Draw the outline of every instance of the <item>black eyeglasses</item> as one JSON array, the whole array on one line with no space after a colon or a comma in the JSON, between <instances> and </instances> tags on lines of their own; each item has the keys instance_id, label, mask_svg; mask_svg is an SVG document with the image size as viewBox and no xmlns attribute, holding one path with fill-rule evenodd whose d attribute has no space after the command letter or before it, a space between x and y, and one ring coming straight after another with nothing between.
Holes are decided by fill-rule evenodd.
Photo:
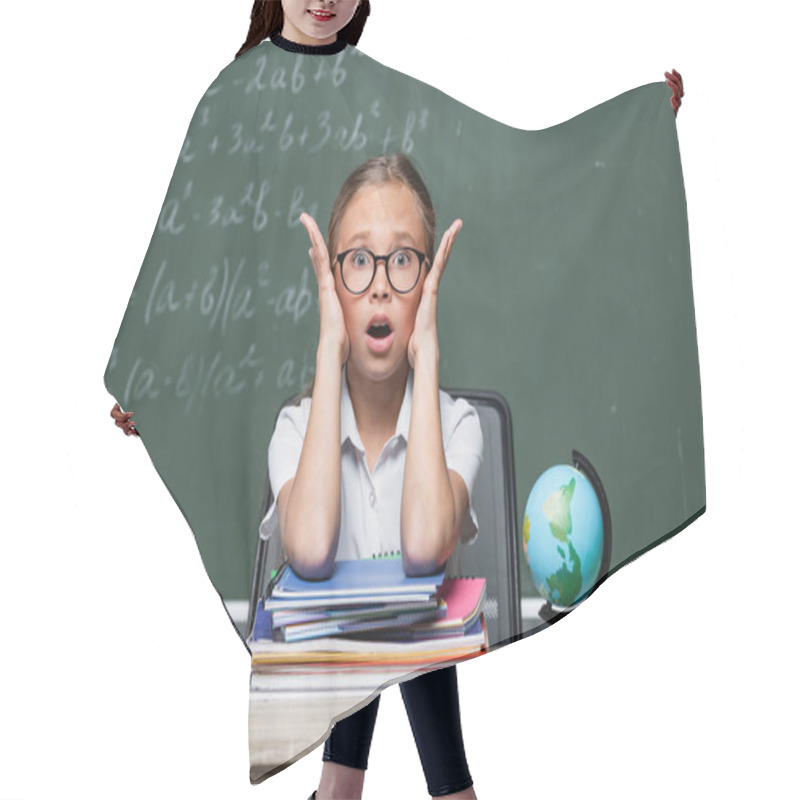
<instances>
[{"instance_id":1,"label":"black eyeglasses","mask_svg":"<svg viewBox=\"0 0 800 800\"><path fill-rule=\"evenodd\" d=\"M413 248L406 247L397 249L386 255L377 255L365 248L351 248L337 255L335 260L339 265L344 286L352 294L362 294L368 290L373 283L377 270L377 265L381 260L385 264L388 282L396 293L405 294L413 290L419 280L423 264L427 259L426 254Z\"/></svg>"}]
</instances>

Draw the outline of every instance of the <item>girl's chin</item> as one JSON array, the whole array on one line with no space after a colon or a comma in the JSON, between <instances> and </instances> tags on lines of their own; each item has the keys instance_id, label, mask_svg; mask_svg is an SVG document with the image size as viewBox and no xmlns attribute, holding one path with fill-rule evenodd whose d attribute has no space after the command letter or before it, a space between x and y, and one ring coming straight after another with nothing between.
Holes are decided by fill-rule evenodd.
<instances>
[{"instance_id":1,"label":"girl's chin","mask_svg":"<svg viewBox=\"0 0 800 800\"><path fill-rule=\"evenodd\" d=\"M348 368L354 370L368 380L377 381L383 381L395 375L400 371L408 369L407 354L404 350L402 356L396 356L392 351L381 354L375 354L369 351L363 353L360 357L351 351Z\"/></svg>"}]
</instances>

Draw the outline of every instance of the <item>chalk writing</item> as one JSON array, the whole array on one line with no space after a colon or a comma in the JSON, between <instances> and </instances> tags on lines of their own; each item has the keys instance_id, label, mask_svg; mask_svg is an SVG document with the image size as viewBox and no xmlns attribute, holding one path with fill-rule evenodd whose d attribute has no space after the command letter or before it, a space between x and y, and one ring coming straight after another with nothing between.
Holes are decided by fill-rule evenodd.
<instances>
[{"instance_id":1,"label":"chalk writing","mask_svg":"<svg viewBox=\"0 0 800 800\"><path fill-rule=\"evenodd\" d=\"M250 319L255 312L252 287L241 279L246 264L242 258L234 269L226 257L221 266L211 265L206 281L193 281L186 292L179 290L174 279L164 277L168 264L167 260L162 261L150 290L144 314L144 322L146 326L157 316L196 308L200 315L207 319L210 331L218 324L223 336L227 331L229 325L241 319Z\"/></svg>"},{"instance_id":2,"label":"chalk writing","mask_svg":"<svg viewBox=\"0 0 800 800\"><path fill-rule=\"evenodd\" d=\"M281 120L272 107L266 110L257 130L262 137L261 144L252 138L246 146L243 142L241 122L232 126L236 137L227 150L230 155L243 150L260 152L274 141L280 152L285 153L294 149L305 149L310 155L326 150L344 152L359 152L371 149L381 149L386 152L393 147L399 147L406 153L413 152L414 136L427 130L429 112L427 108L408 112L402 129L396 132L391 124L381 125L382 113L380 100L376 99L367 105L367 110L358 112L345 124L335 122L331 109L321 109L311 121L290 112ZM213 142L209 146L209 150L217 151L218 144Z\"/></svg>"},{"instance_id":3,"label":"chalk writing","mask_svg":"<svg viewBox=\"0 0 800 800\"><path fill-rule=\"evenodd\" d=\"M151 399L158 397L159 391L155 386L156 382L156 375L155 368L151 366L146 367L142 367L142 358L138 357L135 361L125 384L125 388L123 398L123 405L128 406L131 402L136 403L144 398Z\"/></svg>"},{"instance_id":4,"label":"chalk writing","mask_svg":"<svg viewBox=\"0 0 800 800\"><path fill-rule=\"evenodd\" d=\"M202 412L207 400L223 401L252 389L267 385L267 380L284 395L305 388L313 377L315 370L315 354L307 350L298 359L286 358L276 367L269 368L267 359L260 353L256 343L249 343L241 356L231 357L219 350L211 354L191 352L185 355L174 374L161 369L154 363L145 363L142 357L136 358L126 380L122 400L123 406L134 408L143 401L171 395L177 400L184 415Z\"/></svg>"},{"instance_id":5,"label":"chalk writing","mask_svg":"<svg viewBox=\"0 0 800 800\"><path fill-rule=\"evenodd\" d=\"M237 286L245 261L241 259L232 273L227 257L221 269L215 265L211 267L211 277L202 290L200 296L200 314L209 317L209 327L211 330L219 319L222 335L226 333L229 320L234 322L242 318L251 319L255 311L252 302L252 289L248 286ZM219 285L216 281L219 276Z\"/></svg>"},{"instance_id":6,"label":"chalk writing","mask_svg":"<svg viewBox=\"0 0 800 800\"><path fill-rule=\"evenodd\" d=\"M174 199L168 199L164 205L158 223L158 230L167 233L174 235L180 235L186 227L184 223L177 222L180 209L180 204L178 200Z\"/></svg>"},{"instance_id":7,"label":"chalk writing","mask_svg":"<svg viewBox=\"0 0 800 800\"><path fill-rule=\"evenodd\" d=\"M191 136L186 136L179 155L179 162L184 163L190 163L196 158L196 152L192 150Z\"/></svg>"},{"instance_id":8,"label":"chalk writing","mask_svg":"<svg viewBox=\"0 0 800 800\"><path fill-rule=\"evenodd\" d=\"M222 353L218 352L211 357L201 354L196 356L192 354L186 358L179 373L175 388L175 396L184 402L184 413L189 414L196 403L201 407L196 410L201 410L203 399L210 394L215 398L239 395L247 386L248 382L242 373L247 357L238 363L224 363Z\"/></svg>"},{"instance_id":9,"label":"chalk writing","mask_svg":"<svg viewBox=\"0 0 800 800\"><path fill-rule=\"evenodd\" d=\"M268 261L265 260L260 262L257 269L257 283L260 288L265 289L269 287L269 278L268 274L270 266Z\"/></svg>"},{"instance_id":10,"label":"chalk writing","mask_svg":"<svg viewBox=\"0 0 800 800\"><path fill-rule=\"evenodd\" d=\"M423 108L419 115L413 110L409 111L406 117L404 129L401 134L395 135L391 127L387 127L382 146L383 152L388 152L397 149L398 145L404 154L409 154L413 151L415 143L412 134L426 130L428 117L428 108Z\"/></svg>"},{"instance_id":11,"label":"chalk writing","mask_svg":"<svg viewBox=\"0 0 800 800\"><path fill-rule=\"evenodd\" d=\"M289 314L297 324L310 308L313 298L308 286L310 267L304 267L301 276L299 286L289 286L285 288L275 297L267 297L266 304L274 306L275 317L279 317Z\"/></svg>"},{"instance_id":12,"label":"chalk writing","mask_svg":"<svg viewBox=\"0 0 800 800\"><path fill-rule=\"evenodd\" d=\"M256 291L261 290L264 304L273 311L276 318L289 317L296 325L309 310L314 299L312 291L314 281L310 267L306 265L290 274L299 274L298 283L282 287L273 297L265 292L270 286L268 261L259 262L255 270L255 281L251 278L252 270L247 268L245 259L240 259L234 266L228 258L223 258L221 265L212 264L203 279L192 280L186 288L180 288L175 278L168 274L169 263L166 259L161 262L149 292L144 311L144 324L148 327L155 318L180 312L199 314L206 321L209 331L217 328L223 337L232 325L241 320L250 320L256 312Z\"/></svg>"},{"instance_id":13,"label":"chalk writing","mask_svg":"<svg viewBox=\"0 0 800 800\"><path fill-rule=\"evenodd\" d=\"M231 126L233 142L227 152L228 156L240 153L248 154L257 151L261 150L256 137L244 137L244 126L242 122L234 122ZM209 149L214 153L218 147L214 143L213 148L210 144Z\"/></svg>"},{"instance_id":14,"label":"chalk writing","mask_svg":"<svg viewBox=\"0 0 800 800\"><path fill-rule=\"evenodd\" d=\"M172 235L180 235L184 230L186 226L185 222L179 221L181 209L181 201L177 198L173 197L166 200L162 209L159 219L157 229L162 232L168 233ZM189 180L184 188L182 200L185 200L191 197L193 182Z\"/></svg>"},{"instance_id":15,"label":"chalk writing","mask_svg":"<svg viewBox=\"0 0 800 800\"><path fill-rule=\"evenodd\" d=\"M256 69L255 73L248 82L245 89L245 93L283 90L287 90L295 95L300 93L306 85L307 75L305 60L302 56L298 56L291 71L280 65L270 68L270 60L266 53L257 58L255 63ZM318 84L329 73L333 88L339 88L347 78L347 72L343 65L345 53L341 51L333 61L332 67L327 67L323 62L328 59L320 59L313 76L314 83Z\"/></svg>"},{"instance_id":16,"label":"chalk writing","mask_svg":"<svg viewBox=\"0 0 800 800\"><path fill-rule=\"evenodd\" d=\"M342 103L334 94L354 75L348 59L360 56L351 48L331 58L293 57L265 46L233 77L226 72L204 93L180 150L177 169L157 222L148 271L142 278L136 310L144 335L138 352L113 349L108 368L124 379L121 402L134 408L155 399L174 402L183 414L200 414L212 404L252 391L280 393L281 399L308 386L316 367L315 313L319 313L316 280L306 255L309 244L299 216L307 211L323 228L337 185L358 161L358 156L386 152L412 153L434 127L427 106L386 102L379 87L368 83L363 94L344 90L353 102ZM230 102L237 96L247 96L245 103ZM339 163L342 175L330 178Z\"/></svg>"},{"instance_id":17,"label":"chalk writing","mask_svg":"<svg viewBox=\"0 0 800 800\"><path fill-rule=\"evenodd\" d=\"M270 184L267 179L260 183L256 197L255 183L251 181L246 185L244 195L237 201L230 203L226 200L225 196L220 194L213 197L211 209L208 218L208 227L219 225L224 228L233 225L243 225L248 224L254 231L259 232L265 228L269 219L269 214L264 207L264 203L270 191ZM252 218L247 210L252 208Z\"/></svg>"},{"instance_id":18,"label":"chalk writing","mask_svg":"<svg viewBox=\"0 0 800 800\"><path fill-rule=\"evenodd\" d=\"M300 216L304 210L316 217L319 207L318 202L305 202L305 190L303 186L295 186L289 196L271 198L272 192L270 180L264 180L258 183L251 181L244 185L242 196L231 198L221 193L207 197L193 196L191 181L186 187L181 197L169 196L163 205L157 226L158 231L175 236L182 235L189 224L206 229L237 227L248 228L259 234L266 229L271 218L285 218L288 228L298 227ZM268 207L267 202L272 199L277 204L288 202L288 207ZM194 202L194 211L185 208L187 199Z\"/></svg>"},{"instance_id":19,"label":"chalk writing","mask_svg":"<svg viewBox=\"0 0 800 800\"><path fill-rule=\"evenodd\" d=\"M317 202L304 203L304 188L301 186L296 186L293 191L290 203L289 213L287 219L287 227L294 228L300 225L300 217L305 210L313 217L317 218L319 205Z\"/></svg>"},{"instance_id":20,"label":"chalk writing","mask_svg":"<svg viewBox=\"0 0 800 800\"><path fill-rule=\"evenodd\" d=\"M279 392L288 393L292 391L298 391L306 388L315 373L315 362L310 359L306 351L300 361L299 368L295 359L290 358L283 361L278 371L277 378L277 388Z\"/></svg>"}]
</instances>

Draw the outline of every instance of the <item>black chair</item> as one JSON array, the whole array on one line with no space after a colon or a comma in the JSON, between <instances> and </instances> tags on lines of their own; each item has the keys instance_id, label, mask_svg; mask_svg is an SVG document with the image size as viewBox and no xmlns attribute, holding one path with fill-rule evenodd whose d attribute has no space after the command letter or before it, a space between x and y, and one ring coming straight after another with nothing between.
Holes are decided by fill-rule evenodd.
<instances>
[{"instance_id":1,"label":"black chair","mask_svg":"<svg viewBox=\"0 0 800 800\"><path fill-rule=\"evenodd\" d=\"M486 578L487 586L484 614L490 647L516 640L522 635L518 559L517 517L512 433L510 409L504 398L496 392L459 390L447 390L451 396L463 398L475 408L479 415L484 441L483 461L473 495L473 505L478 519L479 535L473 544L458 547L447 563L447 574L455 576L478 576ZM249 607L247 632L251 635L257 605L263 593L266 580L273 575L285 558L278 535L275 541L258 539ZM272 501L270 484L267 478L261 516L262 520Z\"/></svg>"}]
</instances>

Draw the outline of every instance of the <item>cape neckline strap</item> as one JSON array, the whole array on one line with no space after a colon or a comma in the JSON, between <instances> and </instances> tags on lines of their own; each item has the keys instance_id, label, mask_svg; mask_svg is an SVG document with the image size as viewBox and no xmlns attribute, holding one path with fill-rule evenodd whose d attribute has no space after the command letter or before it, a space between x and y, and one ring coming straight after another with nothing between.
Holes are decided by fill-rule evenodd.
<instances>
[{"instance_id":1,"label":"cape neckline strap","mask_svg":"<svg viewBox=\"0 0 800 800\"><path fill-rule=\"evenodd\" d=\"M339 53L347 47L347 43L346 39L338 39L334 42L329 44L316 46L300 44L288 40L279 33L275 33L270 37L270 41L279 48L291 52L304 54L323 55L329 55Z\"/></svg>"}]
</instances>

